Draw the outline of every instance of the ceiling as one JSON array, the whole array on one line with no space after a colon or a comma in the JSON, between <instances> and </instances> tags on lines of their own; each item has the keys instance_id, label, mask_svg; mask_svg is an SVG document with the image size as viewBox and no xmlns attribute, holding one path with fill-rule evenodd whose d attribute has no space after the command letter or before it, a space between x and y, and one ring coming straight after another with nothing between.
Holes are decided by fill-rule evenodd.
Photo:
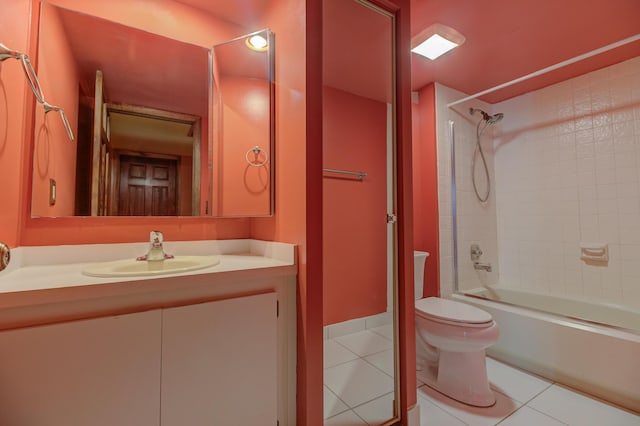
<instances>
[{"instance_id":1,"label":"ceiling","mask_svg":"<svg viewBox=\"0 0 640 426\"><path fill-rule=\"evenodd\" d=\"M415 35L433 23L438 22L454 28L467 38L464 44L434 61L412 54L412 88L416 90L434 81L470 94L477 93L631 36L640 33L640 0L540 0L532 1L496 0L411 0L411 34ZM485 101L493 103L640 55L640 41L631 44L542 76L483 97Z\"/></svg>"},{"instance_id":2,"label":"ceiling","mask_svg":"<svg viewBox=\"0 0 640 426\"><path fill-rule=\"evenodd\" d=\"M416 90L432 82L437 82L470 94L485 90L631 36L640 33L640 0L483 0L411 0L411 34L415 35L436 21L454 28L466 37L465 44L434 61L412 54L412 89ZM493 103L640 55L640 41L628 45L482 97L485 101ZM256 23L268 8L270 0L238 0L234 1L178 0L183 3L205 10L226 20L249 28ZM349 72L344 72L344 79L353 79ZM363 71L359 76L369 78L368 71ZM337 21L325 20L325 24L330 26ZM360 28L354 24L352 29L357 32ZM330 7L333 1L324 0ZM365 70L372 68L360 67Z\"/></svg>"}]
</instances>

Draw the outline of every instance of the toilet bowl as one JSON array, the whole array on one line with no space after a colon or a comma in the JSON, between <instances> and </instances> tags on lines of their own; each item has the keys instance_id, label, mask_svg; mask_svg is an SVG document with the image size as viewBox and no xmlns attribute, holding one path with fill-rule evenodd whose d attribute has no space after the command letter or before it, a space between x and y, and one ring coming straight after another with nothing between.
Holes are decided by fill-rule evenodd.
<instances>
[{"instance_id":1,"label":"toilet bowl","mask_svg":"<svg viewBox=\"0 0 640 426\"><path fill-rule=\"evenodd\" d=\"M429 253L423 252L414 252L416 304L416 338L417 354L416 359L417 379L450 398L473 406L486 407L495 405L495 396L490 388L486 372L485 349L497 341L499 333L497 325L489 313L464 303L435 297L422 298L422 289L424 274L424 262Z\"/></svg>"}]
</instances>

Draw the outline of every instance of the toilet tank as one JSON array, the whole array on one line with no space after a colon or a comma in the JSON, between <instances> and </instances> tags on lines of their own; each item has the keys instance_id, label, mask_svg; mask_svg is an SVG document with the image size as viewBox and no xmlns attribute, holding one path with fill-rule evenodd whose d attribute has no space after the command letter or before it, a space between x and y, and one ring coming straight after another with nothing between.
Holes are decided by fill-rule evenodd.
<instances>
[{"instance_id":1,"label":"toilet tank","mask_svg":"<svg viewBox=\"0 0 640 426\"><path fill-rule=\"evenodd\" d=\"M425 263L426 259L429 255L429 252L418 251L414 251L414 283L415 299L417 300L423 298L423 285L424 279Z\"/></svg>"}]
</instances>

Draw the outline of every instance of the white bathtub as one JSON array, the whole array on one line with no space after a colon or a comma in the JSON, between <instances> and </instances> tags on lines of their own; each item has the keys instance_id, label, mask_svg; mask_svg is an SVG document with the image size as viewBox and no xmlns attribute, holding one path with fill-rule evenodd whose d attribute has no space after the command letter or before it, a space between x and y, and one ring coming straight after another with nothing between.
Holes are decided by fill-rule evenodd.
<instances>
[{"instance_id":1,"label":"white bathtub","mask_svg":"<svg viewBox=\"0 0 640 426\"><path fill-rule=\"evenodd\" d=\"M640 413L640 311L622 308L615 312L610 311L615 305L601 305L508 289L492 288L489 295L485 287L465 292L469 295L453 294L452 298L474 305L490 313L500 327L500 339L486 352L497 359L635 411ZM598 324L606 319L615 321L616 325L612 327ZM499 302L477 298L487 296L501 300ZM569 317L547 312L567 313ZM587 322L576 318L588 318Z\"/></svg>"}]
</instances>

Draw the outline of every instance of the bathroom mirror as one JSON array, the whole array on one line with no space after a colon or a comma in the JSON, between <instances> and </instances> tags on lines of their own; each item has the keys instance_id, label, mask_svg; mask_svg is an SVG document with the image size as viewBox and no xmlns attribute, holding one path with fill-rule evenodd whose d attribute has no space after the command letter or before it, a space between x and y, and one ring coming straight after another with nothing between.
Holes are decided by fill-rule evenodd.
<instances>
[{"instance_id":1,"label":"bathroom mirror","mask_svg":"<svg viewBox=\"0 0 640 426\"><path fill-rule=\"evenodd\" d=\"M216 190L213 196L213 215L226 217L241 216L267 216L273 214L273 196L272 183L274 179L273 148L274 134L274 96L273 75L274 35L269 29L257 32L213 46L213 157L217 159L217 167L213 175L213 183Z\"/></svg>"},{"instance_id":2,"label":"bathroom mirror","mask_svg":"<svg viewBox=\"0 0 640 426\"><path fill-rule=\"evenodd\" d=\"M273 209L271 161L267 161L259 176L261 187L257 187L256 178L243 185L251 190L236 191L233 209L223 209L219 204L223 193L234 187L238 174L236 168L245 173L245 149L242 155L242 167L215 155L221 152L214 144L223 130L212 126L226 124L228 133L234 124L248 127L249 123L214 120L214 110L224 103L225 98L213 90L212 46L198 46L42 1L39 26L37 73L46 96L64 106L76 138L72 143L61 131L60 124L37 104L35 115L31 213L33 217L88 216L226 216L242 217L270 215ZM265 131L263 139L252 137L251 147L260 146L259 155L246 155L254 162L261 162L263 153L272 154L272 94L269 90L268 113L253 119L254 133ZM248 64L252 67L262 67L265 80L272 78L271 53L263 54L265 61ZM218 69L226 67L225 61L233 58L228 55L216 61ZM235 92L239 100L252 94ZM235 68L242 78L242 68Z\"/></svg>"},{"instance_id":3,"label":"bathroom mirror","mask_svg":"<svg viewBox=\"0 0 640 426\"><path fill-rule=\"evenodd\" d=\"M370 2L358 0L323 0L323 324L325 328L324 353L324 402L325 424L355 424L388 425L399 419L397 325L395 321L397 309L396 225L394 219L396 181L394 163L396 158L395 87L395 15Z\"/></svg>"}]
</instances>

